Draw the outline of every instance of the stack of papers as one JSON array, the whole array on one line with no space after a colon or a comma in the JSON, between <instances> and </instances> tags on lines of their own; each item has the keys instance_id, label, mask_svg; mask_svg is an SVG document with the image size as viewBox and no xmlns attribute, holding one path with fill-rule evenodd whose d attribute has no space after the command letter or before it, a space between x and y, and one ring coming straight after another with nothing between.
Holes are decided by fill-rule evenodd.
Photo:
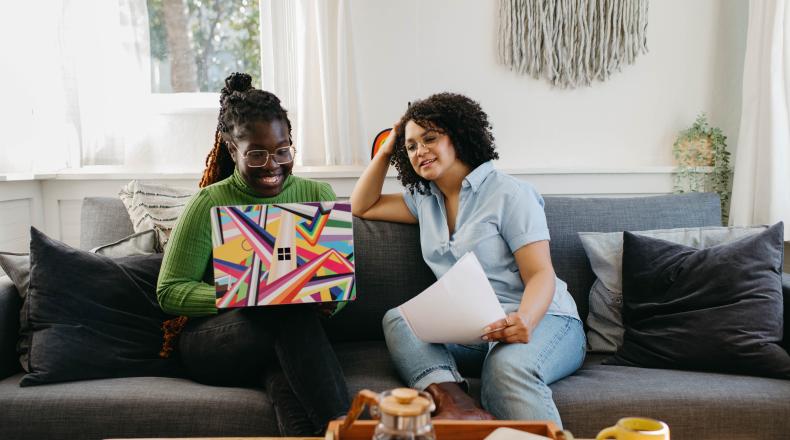
<instances>
[{"instance_id":1,"label":"stack of papers","mask_svg":"<svg viewBox=\"0 0 790 440\"><path fill-rule=\"evenodd\" d=\"M432 343L480 344L484 342L481 338L485 327L506 316L475 254L469 251L457 263L432 285L415 297L400 306L399 310L411 329L421 341Z\"/></svg>"}]
</instances>

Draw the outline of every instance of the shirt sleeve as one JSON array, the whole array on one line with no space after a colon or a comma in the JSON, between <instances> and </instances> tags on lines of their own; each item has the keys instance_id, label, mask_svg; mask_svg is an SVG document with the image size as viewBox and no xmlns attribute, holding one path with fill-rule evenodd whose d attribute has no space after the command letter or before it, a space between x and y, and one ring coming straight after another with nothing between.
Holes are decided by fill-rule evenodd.
<instances>
[{"instance_id":1,"label":"shirt sleeve","mask_svg":"<svg viewBox=\"0 0 790 440\"><path fill-rule=\"evenodd\" d=\"M549 231L544 210L544 202L542 196L530 185L525 182L520 182L519 186L506 201L500 232L512 252L530 243L550 239Z\"/></svg>"},{"instance_id":2,"label":"shirt sleeve","mask_svg":"<svg viewBox=\"0 0 790 440\"><path fill-rule=\"evenodd\" d=\"M173 230L165 250L157 285L157 298L163 310L168 313L193 317L217 314L215 287L203 281L212 253L211 230L209 216L213 203L207 191L200 191L190 199Z\"/></svg>"},{"instance_id":3,"label":"shirt sleeve","mask_svg":"<svg viewBox=\"0 0 790 440\"><path fill-rule=\"evenodd\" d=\"M415 195L406 188L403 192L403 198L406 205L411 213L415 218L419 219L417 205L417 201Z\"/></svg>"}]
</instances>

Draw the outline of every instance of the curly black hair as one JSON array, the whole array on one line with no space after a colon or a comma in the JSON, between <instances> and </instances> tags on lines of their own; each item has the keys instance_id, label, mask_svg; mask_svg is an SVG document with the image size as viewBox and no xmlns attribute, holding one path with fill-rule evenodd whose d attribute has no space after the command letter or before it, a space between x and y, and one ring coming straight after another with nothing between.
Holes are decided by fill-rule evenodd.
<instances>
[{"instance_id":1,"label":"curly black hair","mask_svg":"<svg viewBox=\"0 0 790 440\"><path fill-rule=\"evenodd\" d=\"M273 93L254 88L250 74L236 72L228 76L225 80L225 87L221 88L220 99L220 108L217 129L215 133L214 145L206 159L206 166L199 186L204 187L232 175L235 166L228 149L227 142L233 135L235 130L243 130L252 123L262 121L270 122L276 120L284 121L287 125L290 139L291 135L291 124L286 111L281 105L280 101Z\"/></svg>"},{"instance_id":2,"label":"curly black hair","mask_svg":"<svg viewBox=\"0 0 790 440\"><path fill-rule=\"evenodd\" d=\"M405 126L409 120L424 128L436 129L448 135L458 158L473 169L486 161L498 159L499 155L495 150L494 139L488 117L477 102L463 95L446 92L432 95L425 99L412 103L400 120L399 127L395 132L395 150L389 162L398 170L398 179L411 193L429 194L430 190L429 182L415 172L405 148Z\"/></svg>"}]
</instances>

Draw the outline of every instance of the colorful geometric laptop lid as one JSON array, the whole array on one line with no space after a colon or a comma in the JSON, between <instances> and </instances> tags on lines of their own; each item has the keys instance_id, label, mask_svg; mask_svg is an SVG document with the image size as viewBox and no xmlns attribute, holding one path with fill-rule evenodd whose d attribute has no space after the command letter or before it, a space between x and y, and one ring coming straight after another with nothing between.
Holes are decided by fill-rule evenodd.
<instances>
[{"instance_id":1,"label":"colorful geometric laptop lid","mask_svg":"<svg viewBox=\"0 0 790 440\"><path fill-rule=\"evenodd\" d=\"M356 295L355 287L352 219L350 203L334 202L313 202L261 205L223 206L211 208L214 274L217 308L225 308L354 300Z\"/></svg>"}]
</instances>

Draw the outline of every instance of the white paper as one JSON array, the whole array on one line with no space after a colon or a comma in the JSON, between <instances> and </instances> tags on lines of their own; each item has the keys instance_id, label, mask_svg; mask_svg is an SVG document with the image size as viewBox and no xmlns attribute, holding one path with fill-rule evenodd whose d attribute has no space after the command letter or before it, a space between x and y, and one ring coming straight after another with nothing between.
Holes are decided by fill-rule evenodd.
<instances>
[{"instance_id":1,"label":"white paper","mask_svg":"<svg viewBox=\"0 0 790 440\"><path fill-rule=\"evenodd\" d=\"M495 430L483 440L549 440L549 438L544 436L530 433L512 428L500 427Z\"/></svg>"},{"instance_id":2,"label":"white paper","mask_svg":"<svg viewBox=\"0 0 790 440\"><path fill-rule=\"evenodd\" d=\"M457 263L432 285L415 297L400 306L399 310L416 336L424 342L437 343L482 344L483 329L494 321L505 318L506 316L479 262L474 253L468 252Z\"/></svg>"}]
</instances>

